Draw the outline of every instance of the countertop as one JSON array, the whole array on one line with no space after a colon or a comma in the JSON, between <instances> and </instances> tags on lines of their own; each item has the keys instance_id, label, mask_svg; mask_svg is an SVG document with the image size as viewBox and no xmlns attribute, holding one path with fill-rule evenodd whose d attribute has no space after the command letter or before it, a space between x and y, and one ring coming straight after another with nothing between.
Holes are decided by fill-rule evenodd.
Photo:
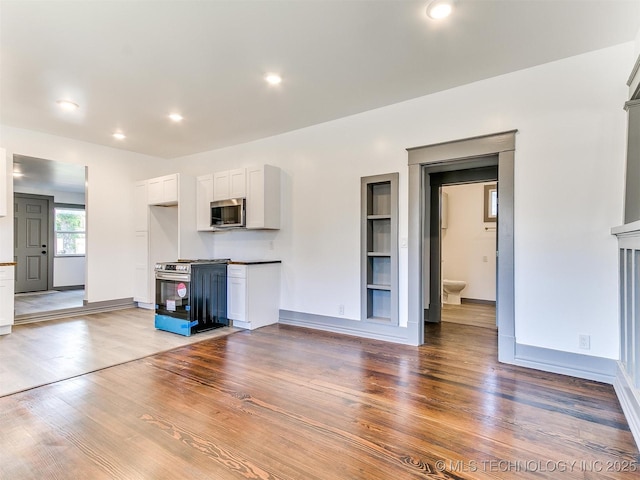
<instances>
[{"instance_id":1,"label":"countertop","mask_svg":"<svg viewBox=\"0 0 640 480\"><path fill-rule=\"evenodd\" d=\"M268 264L281 263L281 260L265 260L259 261L230 261L229 264L244 265L249 265Z\"/></svg>"},{"instance_id":2,"label":"countertop","mask_svg":"<svg viewBox=\"0 0 640 480\"><path fill-rule=\"evenodd\" d=\"M15 266L18 264L15 262L0 262L0 267L3 266Z\"/></svg>"}]
</instances>

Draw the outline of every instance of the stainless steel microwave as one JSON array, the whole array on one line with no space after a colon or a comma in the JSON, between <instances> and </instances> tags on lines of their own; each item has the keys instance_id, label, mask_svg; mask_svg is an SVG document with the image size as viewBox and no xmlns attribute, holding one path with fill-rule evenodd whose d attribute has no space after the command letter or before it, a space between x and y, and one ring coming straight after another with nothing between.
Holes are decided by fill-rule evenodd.
<instances>
[{"instance_id":1,"label":"stainless steel microwave","mask_svg":"<svg viewBox=\"0 0 640 480\"><path fill-rule=\"evenodd\" d=\"M245 198L236 198L232 199L211 202L211 226L215 228L230 228L245 227Z\"/></svg>"}]
</instances>

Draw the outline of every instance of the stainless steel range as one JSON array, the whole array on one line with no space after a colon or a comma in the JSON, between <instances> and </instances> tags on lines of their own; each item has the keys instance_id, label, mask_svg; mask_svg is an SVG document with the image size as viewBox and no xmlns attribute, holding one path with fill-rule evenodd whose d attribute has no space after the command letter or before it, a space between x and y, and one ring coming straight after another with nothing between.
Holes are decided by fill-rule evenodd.
<instances>
[{"instance_id":1,"label":"stainless steel range","mask_svg":"<svg viewBox=\"0 0 640 480\"><path fill-rule=\"evenodd\" d=\"M173 262L162 262L155 265L156 286L155 323L156 328L187 336L202 331L229 325L229 321L227 317L227 265L230 259L199 259L197 260L180 260Z\"/></svg>"}]
</instances>

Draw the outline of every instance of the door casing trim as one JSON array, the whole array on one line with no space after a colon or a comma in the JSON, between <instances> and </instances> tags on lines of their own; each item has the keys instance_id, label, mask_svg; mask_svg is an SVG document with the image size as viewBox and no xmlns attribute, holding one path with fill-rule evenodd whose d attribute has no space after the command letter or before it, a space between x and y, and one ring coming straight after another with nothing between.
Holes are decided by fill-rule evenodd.
<instances>
[{"instance_id":1,"label":"door casing trim","mask_svg":"<svg viewBox=\"0 0 640 480\"><path fill-rule=\"evenodd\" d=\"M484 166L482 157L498 155L498 183L500 201L498 208L498 249L497 288L498 360L505 363L514 363L515 359L514 239L514 170L516 129L503 132L407 149L409 172L408 188L409 192L408 227L408 326L410 343L417 345L424 343L424 314L425 270L429 264L429 223L430 188L428 180L429 172L456 170Z\"/></svg>"}]
</instances>

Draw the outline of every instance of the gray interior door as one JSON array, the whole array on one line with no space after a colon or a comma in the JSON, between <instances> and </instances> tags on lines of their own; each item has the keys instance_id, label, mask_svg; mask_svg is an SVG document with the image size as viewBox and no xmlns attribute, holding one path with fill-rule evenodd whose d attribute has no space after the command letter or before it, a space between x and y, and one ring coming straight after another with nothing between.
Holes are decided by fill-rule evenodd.
<instances>
[{"instance_id":1,"label":"gray interior door","mask_svg":"<svg viewBox=\"0 0 640 480\"><path fill-rule=\"evenodd\" d=\"M15 293L43 291L48 289L49 248L49 200L45 198L22 196L15 195L14 200L14 256L17 263Z\"/></svg>"}]
</instances>

